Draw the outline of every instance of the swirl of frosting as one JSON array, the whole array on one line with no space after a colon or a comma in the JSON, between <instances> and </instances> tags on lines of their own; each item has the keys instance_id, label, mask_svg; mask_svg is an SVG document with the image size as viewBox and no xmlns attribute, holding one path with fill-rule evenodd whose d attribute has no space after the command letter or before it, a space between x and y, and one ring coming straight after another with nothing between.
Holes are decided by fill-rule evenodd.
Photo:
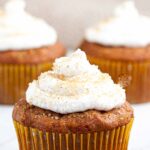
<instances>
[{"instance_id":1,"label":"swirl of frosting","mask_svg":"<svg viewBox=\"0 0 150 150\"><path fill-rule=\"evenodd\" d=\"M28 103L33 105L59 113L64 114L85 111L91 109L102 110L107 111L116 108L120 107L125 101L125 91L119 84L115 84L109 75L105 73L100 72L97 66L90 64L86 57L85 53L79 50L76 51L69 56L57 59L53 65L53 70L41 74L38 79L29 84L29 86L26 92L26 99Z\"/></svg>"},{"instance_id":2,"label":"swirl of frosting","mask_svg":"<svg viewBox=\"0 0 150 150\"><path fill-rule=\"evenodd\" d=\"M99 43L104 45L113 46L117 46L136 47L142 47L146 46L150 44L150 18L139 14L138 11L135 6L133 1L129 0L131 1L126 1L122 4L117 7L114 12L113 17L102 21L96 26L94 27L88 28L85 33L85 39L90 42Z\"/></svg>"},{"instance_id":3,"label":"swirl of frosting","mask_svg":"<svg viewBox=\"0 0 150 150\"><path fill-rule=\"evenodd\" d=\"M38 48L44 46L52 45L56 43L57 39L57 35L55 30L44 21L41 19L32 16L28 14L25 10L25 1L23 0L8 0L8 1L5 5L4 9L0 9L0 50L21 50L33 48Z\"/></svg>"}]
</instances>

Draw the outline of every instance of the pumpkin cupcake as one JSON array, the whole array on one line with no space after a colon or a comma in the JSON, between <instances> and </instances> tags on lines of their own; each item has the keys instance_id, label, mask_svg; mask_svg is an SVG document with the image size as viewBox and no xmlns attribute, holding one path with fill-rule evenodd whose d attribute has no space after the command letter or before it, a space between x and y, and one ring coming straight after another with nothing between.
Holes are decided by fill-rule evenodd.
<instances>
[{"instance_id":1,"label":"pumpkin cupcake","mask_svg":"<svg viewBox=\"0 0 150 150\"><path fill-rule=\"evenodd\" d=\"M37 150L45 149L58 150L74 150L78 149L87 150L127 150L130 132L133 120L133 111L130 105L126 100L125 91L119 84L115 84L109 75L100 71L98 67L89 63L84 52L78 50L69 56L56 59L53 65L53 70L41 74L38 79L30 83L26 93L26 97L18 101L14 107L13 114L13 118L19 144L20 150L34 149Z\"/></svg>"},{"instance_id":2,"label":"pumpkin cupcake","mask_svg":"<svg viewBox=\"0 0 150 150\"><path fill-rule=\"evenodd\" d=\"M12 104L21 97L24 96L24 92L27 87L28 83L38 76L42 72L50 69L51 65L55 58L65 55L65 50L62 44L58 41L56 31L44 21L38 18L32 16L28 14L25 10L25 4L24 0L8 0L4 8L0 10L0 104Z\"/></svg>"},{"instance_id":3,"label":"pumpkin cupcake","mask_svg":"<svg viewBox=\"0 0 150 150\"><path fill-rule=\"evenodd\" d=\"M150 23L150 18L145 16L140 15L136 9L133 1L126 1L121 5L116 8L114 12L114 17L105 20L100 22L97 26L87 29L85 34L85 38L80 47L81 49L85 51L91 63L96 64L100 67L102 71L109 73L112 77L114 81L117 81L119 76L125 74L131 77L131 84L127 88L127 100L132 103L137 103L148 102L150 99L150 94L149 90L150 86L150 82L149 78L150 74L150 27L149 29Z\"/></svg>"}]
</instances>

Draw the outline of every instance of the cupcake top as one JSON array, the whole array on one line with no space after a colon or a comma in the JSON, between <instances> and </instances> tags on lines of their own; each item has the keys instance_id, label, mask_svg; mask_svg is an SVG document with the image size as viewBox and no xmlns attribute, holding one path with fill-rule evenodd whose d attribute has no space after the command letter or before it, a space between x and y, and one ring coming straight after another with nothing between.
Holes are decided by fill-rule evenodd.
<instances>
[{"instance_id":1,"label":"cupcake top","mask_svg":"<svg viewBox=\"0 0 150 150\"><path fill-rule=\"evenodd\" d=\"M20 50L32 48L37 48L49 45L54 45L57 40L57 35L54 29L41 19L32 16L25 11L25 1L23 0L8 0L3 9L0 10L0 50Z\"/></svg>"},{"instance_id":2,"label":"cupcake top","mask_svg":"<svg viewBox=\"0 0 150 150\"><path fill-rule=\"evenodd\" d=\"M43 73L39 76L38 80L35 80L31 83L30 83L26 93L26 99L29 104L45 109L62 114L72 113L77 112L82 112L87 110L91 110L93 109L103 111L108 111L112 109L121 107L124 103L126 98L125 95L125 91L119 84L115 84L109 75L100 71L97 66L90 64L86 57L85 53L79 50L76 51L69 56L56 59L53 65L53 70Z\"/></svg>"},{"instance_id":3,"label":"cupcake top","mask_svg":"<svg viewBox=\"0 0 150 150\"><path fill-rule=\"evenodd\" d=\"M130 0L131 1L126 1L117 7L114 11L113 16L105 20L103 20L96 26L90 28L86 30L85 34L85 38L87 41L101 44L109 46L117 46L136 47L144 47L150 44L150 18L146 16L140 15L134 4L134 2Z\"/></svg>"}]
</instances>

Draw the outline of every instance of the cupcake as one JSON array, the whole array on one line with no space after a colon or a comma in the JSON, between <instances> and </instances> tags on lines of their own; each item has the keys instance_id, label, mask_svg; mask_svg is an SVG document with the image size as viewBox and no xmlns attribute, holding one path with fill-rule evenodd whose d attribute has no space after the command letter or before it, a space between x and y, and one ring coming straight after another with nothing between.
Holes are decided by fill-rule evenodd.
<instances>
[{"instance_id":1,"label":"cupcake","mask_svg":"<svg viewBox=\"0 0 150 150\"><path fill-rule=\"evenodd\" d=\"M38 79L29 84L29 86L26 92L26 97L18 101L14 107L13 114L14 125L16 130L20 150L34 149L37 150L45 149L58 150L75 150L79 149L84 150L127 150L129 138L133 120L133 111L130 105L126 100L125 91L120 84L115 84L109 75L100 71L98 67L89 63L84 52L78 50L67 57L63 57L55 60L52 71L49 71L41 74Z\"/></svg>"},{"instance_id":2,"label":"cupcake","mask_svg":"<svg viewBox=\"0 0 150 150\"><path fill-rule=\"evenodd\" d=\"M51 67L51 65L55 58L65 55L65 50L62 44L58 41L56 31L43 20L32 16L25 11L25 0L9 0L5 5L3 9L0 10L0 104L12 104L21 97L23 97L26 89L29 82L36 78L41 72L49 70Z\"/></svg>"},{"instance_id":3,"label":"cupcake","mask_svg":"<svg viewBox=\"0 0 150 150\"><path fill-rule=\"evenodd\" d=\"M85 51L91 63L96 64L101 68L101 70L110 74L115 82L118 80L118 77L125 74L132 78L131 83L126 89L127 91L127 100L132 103L137 103L148 102L150 99L150 94L149 90L150 86L150 82L149 78L150 74L150 27L149 29L150 23L150 18L139 14L135 6L133 1L126 1L115 9L113 17L100 22L97 26L86 29L84 41L81 43L80 48Z\"/></svg>"}]
</instances>

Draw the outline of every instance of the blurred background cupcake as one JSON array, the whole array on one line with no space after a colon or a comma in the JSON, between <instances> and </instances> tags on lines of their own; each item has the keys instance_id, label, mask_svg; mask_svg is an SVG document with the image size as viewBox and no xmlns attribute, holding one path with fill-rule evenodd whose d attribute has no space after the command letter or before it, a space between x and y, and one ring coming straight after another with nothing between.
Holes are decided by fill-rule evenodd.
<instances>
[{"instance_id":1,"label":"blurred background cupcake","mask_svg":"<svg viewBox=\"0 0 150 150\"><path fill-rule=\"evenodd\" d=\"M18 101L14 107L13 114L13 118L19 144L20 150L36 149L37 150L46 149L57 150L75 150L79 149L84 150L127 150L130 133L134 116L133 115L133 110L129 103L126 100L125 91L119 84L115 84L109 75L100 71L98 67L89 63L84 52L78 50L69 56L56 59L53 65L53 70L41 74L38 79L29 84L29 86L26 92L26 97Z\"/></svg>"},{"instance_id":2,"label":"blurred background cupcake","mask_svg":"<svg viewBox=\"0 0 150 150\"><path fill-rule=\"evenodd\" d=\"M58 40L56 31L43 20L32 16L25 11L25 0L8 0L4 7L0 11L0 104L13 104L16 100L24 95L24 92L29 82L36 78L42 71L45 71L51 68L51 64L55 58L59 57L65 54L65 48Z\"/></svg>"},{"instance_id":3,"label":"blurred background cupcake","mask_svg":"<svg viewBox=\"0 0 150 150\"><path fill-rule=\"evenodd\" d=\"M106 19L102 20L99 24L86 30L84 40L80 46L80 48L86 52L91 63L99 65L100 69L105 72L107 72L111 75L115 82L117 81L120 76L125 74L131 77L131 84L127 88L127 100L132 103L139 103L146 102L150 100L150 94L149 90L150 86L150 82L149 78L150 74L150 18L139 14L138 10L137 10L133 1L125 1L114 10L113 17Z\"/></svg>"}]
</instances>

